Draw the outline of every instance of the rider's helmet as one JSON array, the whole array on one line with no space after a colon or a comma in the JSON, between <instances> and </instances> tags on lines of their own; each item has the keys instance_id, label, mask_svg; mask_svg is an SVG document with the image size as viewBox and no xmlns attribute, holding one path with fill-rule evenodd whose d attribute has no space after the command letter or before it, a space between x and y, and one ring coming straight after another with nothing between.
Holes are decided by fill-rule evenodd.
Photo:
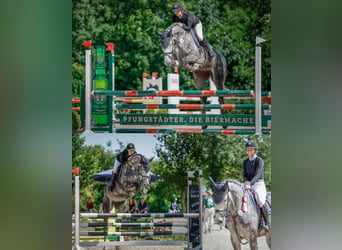
<instances>
[{"instance_id":1,"label":"rider's helmet","mask_svg":"<svg viewBox=\"0 0 342 250\"><path fill-rule=\"evenodd\" d=\"M245 144L245 148L248 149L246 148L251 148L258 149L258 147L257 143L251 140L249 141Z\"/></svg>"},{"instance_id":2,"label":"rider's helmet","mask_svg":"<svg viewBox=\"0 0 342 250\"><path fill-rule=\"evenodd\" d=\"M126 149L129 150L135 150L135 145L133 143L129 143L129 145L128 143Z\"/></svg>"},{"instance_id":3,"label":"rider's helmet","mask_svg":"<svg viewBox=\"0 0 342 250\"><path fill-rule=\"evenodd\" d=\"M183 8L182 4L181 4L177 2L177 3L174 4L172 8L172 11L183 10Z\"/></svg>"}]
</instances>

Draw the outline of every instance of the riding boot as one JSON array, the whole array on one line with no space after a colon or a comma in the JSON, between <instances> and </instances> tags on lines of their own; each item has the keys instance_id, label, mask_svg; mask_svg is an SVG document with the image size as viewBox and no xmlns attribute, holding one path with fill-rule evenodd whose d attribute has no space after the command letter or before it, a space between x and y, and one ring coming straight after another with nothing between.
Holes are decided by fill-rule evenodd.
<instances>
[{"instance_id":1,"label":"riding boot","mask_svg":"<svg viewBox=\"0 0 342 250\"><path fill-rule=\"evenodd\" d=\"M113 172L112 175L111 181L109 182L111 182L109 186L108 185L108 190L112 192L114 188L117 175L117 174Z\"/></svg>"},{"instance_id":2,"label":"riding boot","mask_svg":"<svg viewBox=\"0 0 342 250\"><path fill-rule=\"evenodd\" d=\"M201 45L208 51L210 59L211 58L215 56L215 54L212 47L209 43L205 37L201 42Z\"/></svg>"},{"instance_id":3,"label":"riding boot","mask_svg":"<svg viewBox=\"0 0 342 250\"><path fill-rule=\"evenodd\" d=\"M261 209L265 223L263 224L263 228L267 230L268 232L271 228L270 221L269 217L270 219L267 209L266 204L264 204L262 208L261 206Z\"/></svg>"}]
</instances>

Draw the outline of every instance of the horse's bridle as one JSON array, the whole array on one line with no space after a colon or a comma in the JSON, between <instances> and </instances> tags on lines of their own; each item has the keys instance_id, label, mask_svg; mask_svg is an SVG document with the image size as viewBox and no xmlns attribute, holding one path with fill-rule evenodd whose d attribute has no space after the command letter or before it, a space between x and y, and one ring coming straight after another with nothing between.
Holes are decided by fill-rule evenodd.
<instances>
[{"instance_id":1,"label":"horse's bridle","mask_svg":"<svg viewBox=\"0 0 342 250\"><path fill-rule=\"evenodd\" d=\"M232 198L229 198L229 191L228 189L226 193L225 191L226 198L227 196L226 203L226 207L225 209L221 209L217 210L220 214L222 217L222 212L224 212L224 218L225 222L229 220L229 215L231 214L231 219L235 220L239 215L238 214L237 210L238 210L237 206L236 206L234 201L231 202L234 202L234 208L235 208L233 212L232 213L229 213L229 200ZM239 235L237 228L236 227L236 223L233 223L235 231L239 239L240 243L240 244L245 245L249 243L247 239L246 242L241 241L244 239Z\"/></svg>"}]
</instances>

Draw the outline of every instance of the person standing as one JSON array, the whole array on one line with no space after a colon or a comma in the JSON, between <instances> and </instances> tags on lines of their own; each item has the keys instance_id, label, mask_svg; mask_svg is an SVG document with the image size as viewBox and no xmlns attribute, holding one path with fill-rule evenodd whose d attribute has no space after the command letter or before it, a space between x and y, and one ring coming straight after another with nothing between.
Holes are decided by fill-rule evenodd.
<instances>
[{"instance_id":1,"label":"person standing","mask_svg":"<svg viewBox=\"0 0 342 250\"><path fill-rule=\"evenodd\" d=\"M248 158L243 161L243 177L245 190L251 188L255 192L257 200L258 205L263 215L265 222L263 226L266 230L270 230L270 224L269 215L267 211L266 204L266 188L264 180L264 163L263 159L258 156L257 155L258 146L256 142L249 140L245 145L246 154L248 155Z\"/></svg>"},{"instance_id":2,"label":"person standing","mask_svg":"<svg viewBox=\"0 0 342 250\"><path fill-rule=\"evenodd\" d=\"M183 23L183 24L182 28L187 31L189 31L193 28L200 43L204 48L206 48L209 54L209 57L214 57L215 54L212 47L207 40L203 35L202 24L199 18L191 13L185 10L181 4L177 2L173 5L172 10L174 14L172 18L173 23L178 23L176 22Z\"/></svg>"},{"instance_id":3,"label":"person standing","mask_svg":"<svg viewBox=\"0 0 342 250\"><path fill-rule=\"evenodd\" d=\"M211 232L212 228L213 228L215 211L215 204L214 200L212 196L212 192L209 190L207 193L206 197L203 199L204 215L204 233Z\"/></svg>"},{"instance_id":4,"label":"person standing","mask_svg":"<svg viewBox=\"0 0 342 250\"><path fill-rule=\"evenodd\" d=\"M127 144L126 149L119 153L114 163L114 167L112 173L111 182L107 189L112 192L115 186L115 182L117 178L118 174L119 167L120 167L122 163L126 162L132 155L136 154L135 147L136 146L132 143L128 143L130 144Z\"/></svg>"}]
</instances>

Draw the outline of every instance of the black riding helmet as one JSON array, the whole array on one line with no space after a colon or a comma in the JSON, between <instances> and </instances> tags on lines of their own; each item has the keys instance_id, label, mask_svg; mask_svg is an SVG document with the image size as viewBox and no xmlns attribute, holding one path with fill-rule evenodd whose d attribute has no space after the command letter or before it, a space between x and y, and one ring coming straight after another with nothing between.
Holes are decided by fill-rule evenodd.
<instances>
[{"instance_id":1,"label":"black riding helmet","mask_svg":"<svg viewBox=\"0 0 342 250\"><path fill-rule=\"evenodd\" d=\"M181 10L183 10L183 8L182 4L181 4L177 2L177 3L174 4L172 8L172 11Z\"/></svg>"},{"instance_id":2,"label":"black riding helmet","mask_svg":"<svg viewBox=\"0 0 342 250\"><path fill-rule=\"evenodd\" d=\"M245 148L251 148L258 149L258 147L257 143L251 140L249 141L245 144Z\"/></svg>"},{"instance_id":3,"label":"black riding helmet","mask_svg":"<svg viewBox=\"0 0 342 250\"><path fill-rule=\"evenodd\" d=\"M129 145L128 143L126 149L129 150L135 150L135 145L133 143L129 143Z\"/></svg>"}]
</instances>

